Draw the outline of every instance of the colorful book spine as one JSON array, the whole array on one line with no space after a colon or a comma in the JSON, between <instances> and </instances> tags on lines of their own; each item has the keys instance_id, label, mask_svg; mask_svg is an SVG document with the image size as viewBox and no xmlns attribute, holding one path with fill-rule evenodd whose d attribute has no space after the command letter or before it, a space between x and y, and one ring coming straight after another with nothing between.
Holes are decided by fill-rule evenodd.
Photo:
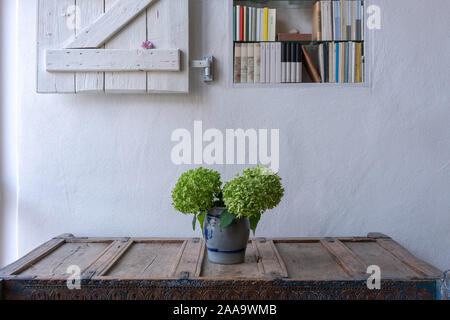
<instances>
[{"instance_id":1,"label":"colorful book spine","mask_svg":"<svg viewBox=\"0 0 450 320\"><path fill-rule=\"evenodd\" d=\"M237 41L236 36L237 17L236 11L237 7L233 7L233 41Z\"/></svg>"},{"instance_id":2,"label":"colorful book spine","mask_svg":"<svg viewBox=\"0 0 450 320\"><path fill-rule=\"evenodd\" d=\"M356 33L355 38L356 36L355 40L359 41L362 40L362 14L361 16L362 10L362 4L360 0L357 0L355 4L356 5L355 12L356 19L355 24L355 31Z\"/></svg>"},{"instance_id":3,"label":"colorful book spine","mask_svg":"<svg viewBox=\"0 0 450 320\"><path fill-rule=\"evenodd\" d=\"M268 22L269 9L266 7L263 12L264 12L263 25L263 41L268 41Z\"/></svg>"},{"instance_id":4,"label":"colorful book spine","mask_svg":"<svg viewBox=\"0 0 450 320\"><path fill-rule=\"evenodd\" d=\"M361 75L361 43L356 43L356 69L355 82L359 83L362 82Z\"/></svg>"},{"instance_id":5,"label":"colorful book spine","mask_svg":"<svg viewBox=\"0 0 450 320\"><path fill-rule=\"evenodd\" d=\"M244 41L244 11L244 7L241 6L240 9L240 41Z\"/></svg>"}]
</instances>

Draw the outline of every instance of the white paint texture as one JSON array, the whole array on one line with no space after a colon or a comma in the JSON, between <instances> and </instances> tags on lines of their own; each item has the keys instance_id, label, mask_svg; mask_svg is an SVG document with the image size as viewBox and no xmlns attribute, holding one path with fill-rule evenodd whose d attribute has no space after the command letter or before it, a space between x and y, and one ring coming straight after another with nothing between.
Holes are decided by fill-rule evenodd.
<instances>
[{"instance_id":1,"label":"white paint texture","mask_svg":"<svg viewBox=\"0 0 450 320\"><path fill-rule=\"evenodd\" d=\"M226 26L227 0L191 0L191 58L201 58L205 53L216 56L216 83L207 86L200 82L200 71L192 72L190 95L35 95L35 0L20 0L20 63L19 184L19 249L22 254L55 235L68 231L79 236L193 236L190 216L179 215L171 207L170 192L180 174L191 167L174 165L170 162L171 134L175 128L192 128L194 120L202 120L205 128L280 128L280 172L287 192L280 206L264 216L257 232L257 236L316 236L365 235L372 230L386 233L417 255L442 269L450 267L450 108L449 93L450 47L448 14L450 2L446 0L414 0L378 1L382 14L382 29L373 33L375 58L372 66L372 88L308 87L234 89L226 87L229 74ZM228 179L241 170L243 166L215 166Z\"/></svg>"}]
</instances>

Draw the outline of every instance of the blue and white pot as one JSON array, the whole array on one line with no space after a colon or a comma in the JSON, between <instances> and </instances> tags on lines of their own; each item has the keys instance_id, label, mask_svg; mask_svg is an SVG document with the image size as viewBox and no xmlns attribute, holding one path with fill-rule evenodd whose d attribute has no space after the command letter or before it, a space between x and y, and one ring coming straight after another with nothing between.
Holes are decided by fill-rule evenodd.
<instances>
[{"instance_id":1,"label":"blue and white pot","mask_svg":"<svg viewBox=\"0 0 450 320\"><path fill-rule=\"evenodd\" d=\"M250 228L248 217L244 217L236 220L221 231L220 228L220 219L221 215L227 208L212 208L206 215L204 225L204 235L208 252L208 258L210 262L221 264L234 264L243 263L245 259L245 252L249 238Z\"/></svg>"}]
</instances>

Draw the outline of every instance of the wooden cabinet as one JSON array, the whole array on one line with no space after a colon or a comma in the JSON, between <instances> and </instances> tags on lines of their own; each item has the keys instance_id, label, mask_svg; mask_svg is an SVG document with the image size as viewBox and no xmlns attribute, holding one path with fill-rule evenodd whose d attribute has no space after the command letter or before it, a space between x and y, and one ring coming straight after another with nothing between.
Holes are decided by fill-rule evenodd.
<instances>
[{"instance_id":1,"label":"wooden cabinet","mask_svg":"<svg viewBox=\"0 0 450 320\"><path fill-rule=\"evenodd\" d=\"M369 234L368 237L251 239L248 244L245 263L236 265L219 265L208 262L204 240L198 239L112 238L77 238L70 235L64 235L54 238L0 271L1 298L6 299L248 299L435 299L439 298L438 285L442 272L412 255L404 248L387 236L380 234ZM367 285L367 267L377 265L381 272L381 288L370 290ZM80 289L70 289L67 285L70 279L80 279ZM79 270L78 276L74 270Z\"/></svg>"}]
</instances>

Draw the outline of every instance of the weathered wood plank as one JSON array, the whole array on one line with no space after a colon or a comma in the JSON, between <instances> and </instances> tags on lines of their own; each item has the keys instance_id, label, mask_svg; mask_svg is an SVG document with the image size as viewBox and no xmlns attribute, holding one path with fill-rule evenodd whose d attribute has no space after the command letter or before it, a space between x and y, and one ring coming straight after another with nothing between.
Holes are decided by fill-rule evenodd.
<instances>
[{"instance_id":1,"label":"weathered wood plank","mask_svg":"<svg viewBox=\"0 0 450 320\"><path fill-rule=\"evenodd\" d=\"M132 21L125 28L121 30L105 44L105 49L140 49L142 42L147 39L146 18L146 11L144 10ZM147 93L147 73L139 71L137 72L129 72L125 73L119 72L105 72L105 92L120 93ZM105 0L105 10L108 10L116 4L116 0Z\"/></svg>"},{"instance_id":2,"label":"weathered wood plank","mask_svg":"<svg viewBox=\"0 0 450 320\"><path fill-rule=\"evenodd\" d=\"M80 17L76 19L79 21L79 26L76 27L76 35L79 35L82 29L90 25L99 17L104 13L104 0L75 0L79 10ZM78 72L75 79L76 85L76 93L82 93L103 92L104 88L104 72Z\"/></svg>"},{"instance_id":3,"label":"weathered wood plank","mask_svg":"<svg viewBox=\"0 0 450 320\"><path fill-rule=\"evenodd\" d=\"M121 256L125 253L128 248L132 245L133 241L126 238L121 240L117 240L111 243L98 258L83 271L82 275L82 279L89 279L97 277L102 275L108 271Z\"/></svg>"},{"instance_id":4,"label":"weathered wood plank","mask_svg":"<svg viewBox=\"0 0 450 320\"><path fill-rule=\"evenodd\" d=\"M267 240L264 238L260 238L252 241L257 249L258 261L260 261L262 265L263 269L263 276L270 278L284 278L288 277L288 273L284 263L275 246L274 245L272 240Z\"/></svg>"},{"instance_id":5,"label":"weathered wood plank","mask_svg":"<svg viewBox=\"0 0 450 320\"><path fill-rule=\"evenodd\" d=\"M37 50L37 93L75 93L75 73L54 74L47 72L45 66L45 50L50 49L58 49L62 47L62 44L66 39L75 34L75 24L71 22L75 20L75 0L39 0L38 5ZM73 24L74 28L70 28Z\"/></svg>"},{"instance_id":6,"label":"weathered wood plank","mask_svg":"<svg viewBox=\"0 0 450 320\"><path fill-rule=\"evenodd\" d=\"M183 93L189 91L189 1L183 0L172 0L168 1L164 0L156 3L147 9L147 20L148 40L152 42L156 48L164 49L165 48L179 48L181 52L180 60L181 58L181 71L177 73L157 72L152 72L147 74L148 88L148 92L179 92Z\"/></svg>"},{"instance_id":7,"label":"weathered wood plank","mask_svg":"<svg viewBox=\"0 0 450 320\"><path fill-rule=\"evenodd\" d=\"M178 260L172 276L180 278L186 279L199 276L200 267L202 263L202 257L205 249L205 245L203 240L198 238L194 238L186 241L183 246L183 249L179 260Z\"/></svg>"},{"instance_id":8,"label":"weathered wood plank","mask_svg":"<svg viewBox=\"0 0 450 320\"><path fill-rule=\"evenodd\" d=\"M378 244L389 252L394 256L417 273L422 276L436 278L442 277L442 272L436 268L412 255L410 252L396 242L389 238L376 239Z\"/></svg>"},{"instance_id":9,"label":"weathered wood plank","mask_svg":"<svg viewBox=\"0 0 450 320\"><path fill-rule=\"evenodd\" d=\"M108 270L102 274L101 278L106 277L112 277L117 279L130 278L141 278L145 279L150 278L170 278L172 275L172 267L176 261L177 255L183 242L163 242L159 241L145 242L133 242L133 243Z\"/></svg>"},{"instance_id":10,"label":"weathered wood plank","mask_svg":"<svg viewBox=\"0 0 450 320\"><path fill-rule=\"evenodd\" d=\"M346 271L348 275L356 279L361 278L366 278L367 276L366 272L368 267L348 248L340 241L337 239L332 238L328 238L320 241L322 245L332 256L341 267Z\"/></svg>"},{"instance_id":11,"label":"weathered wood plank","mask_svg":"<svg viewBox=\"0 0 450 320\"><path fill-rule=\"evenodd\" d=\"M75 36L68 40L64 47L65 48L98 48L115 35L135 18L143 12L151 4L157 0L127 0L113 1L114 4L107 0L110 3L104 13L91 24L82 30Z\"/></svg>"},{"instance_id":12,"label":"weathered wood plank","mask_svg":"<svg viewBox=\"0 0 450 320\"><path fill-rule=\"evenodd\" d=\"M180 55L179 50L175 49L136 50L105 49L66 49L64 50L47 50L46 66L47 70L51 72L108 71L122 72L137 71L180 71Z\"/></svg>"},{"instance_id":13,"label":"weathered wood plank","mask_svg":"<svg viewBox=\"0 0 450 320\"><path fill-rule=\"evenodd\" d=\"M38 247L23 257L11 264L0 270L0 276L16 275L20 273L47 256L57 249L65 243L65 238L54 238Z\"/></svg>"},{"instance_id":14,"label":"weathered wood plank","mask_svg":"<svg viewBox=\"0 0 450 320\"><path fill-rule=\"evenodd\" d=\"M361 261L368 266L373 265L380 267L382 279L405 279L405 280L417 277L419 275L416 273L407 266L390 254L376 242L344 242L345 247L346 246L356 254Z\"/></svg>"},{"instance_id":15,"label":"weathered wood plank","mask_svg":"<svg viewBox=\"0 0 450 320\"><path fill-rule=\"evenodd\" d=\"M275 242L275 245L285 263L289 277L289 279L300 280L346 280L351 278L336 262L329 254L325 248L318 242Z\"/></svg>"},{"instance_id":16,"label":"weathered wood plank","mask_svg":"<svg viewBox=\"0 0 450 320\"><path fill-rule=\"evenodd\" d=\"M75 243L67 242L60 246L55 250L54 250L44 258L30 265L17 274L22 277L31 277L35 276L44 279L67 279L70 275L67 269L71 266L77 266L81 273L84 269L100 256L105 249L110 244L109 242L99 243Z\"/></svg>"}]
</instances>

